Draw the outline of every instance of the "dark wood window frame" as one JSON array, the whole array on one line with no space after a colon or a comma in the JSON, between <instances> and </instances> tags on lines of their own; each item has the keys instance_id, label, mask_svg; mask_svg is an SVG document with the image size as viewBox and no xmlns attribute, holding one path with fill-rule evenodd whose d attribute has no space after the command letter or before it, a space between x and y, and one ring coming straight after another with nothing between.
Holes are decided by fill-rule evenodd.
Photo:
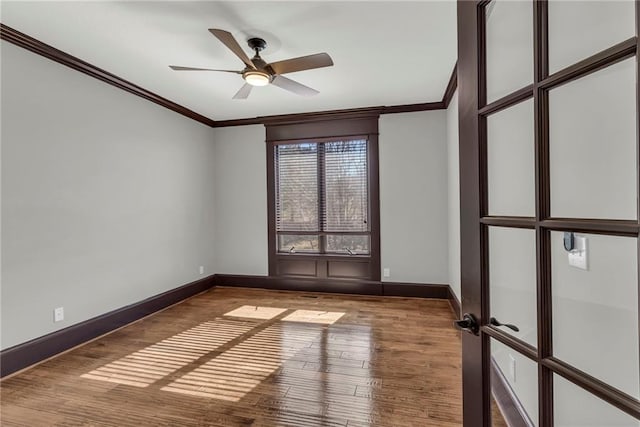
<instances>
[{"instance_id":1,"label":"dark wood window frame","mask_svg":"<svg viewBox=\"0 0 640 427\"><path fill-rule=\"evenodd\" d=\"M534 83L490 103L486 103L486 47L485 12L490 0L469 2L458 0L458 72L460 128L461 248L463 312L477 313L482 333L478 336L462 334L463 348L464 420L478 420L470 425L490 426L490 337L509 346L538 364L539 426L554 426L553 375L558 375L636 418L640 418L640 401L553 356L550 231L568 231L640 238L640 220L617 220L550 217L549 91L626 59L635 57L637 83L640 79L640 2L635 1L636 35L550 75L548 64L548 6L545 0L534 0ZM536 234L538 344L535 348L493 326L489 322L488 232L489 226L534 229ZM535 150L535 183L536 217L505 217L488 215L487 158L487 116L528 99L534 100ZM636 136L637 164L640 164L640 131ZM640 85L636 84L637 101L640 105ZM640 130L640 116L635 127Z\"/></svg>"},{"instance_id":2,"label":"dark wood window frame","mask_svg":"<svg viewBox=\"0 0 640 427\"><path fill-rule=\"evenodd\" d=\"M362 115L335 118L330 120L312 120L301 122L285 122L266 125L268 224L268 240L269 276L277 276L366 281L380 281L380 230L379 207L378 114L366 113ZM370 242L370 253L366 255L351 255L332 253L286 253L278 252L276 226L275 149L279 144L305 142L323 142L350 139L366 139L368 144L367 150L368 158L368 215Z\"/></svg>"}]
</instances>

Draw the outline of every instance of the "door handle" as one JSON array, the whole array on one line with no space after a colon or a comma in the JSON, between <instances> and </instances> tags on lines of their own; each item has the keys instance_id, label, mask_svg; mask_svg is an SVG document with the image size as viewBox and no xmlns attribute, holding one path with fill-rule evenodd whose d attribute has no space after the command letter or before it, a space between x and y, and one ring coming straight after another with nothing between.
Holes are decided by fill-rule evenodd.
<instances>
[{"instance_id":1,"label":"door handle","mask_svg":"<svg viewBox=\"0 0 640 427\"><path fill-rule=\"evenodd\" d=\"M514 332L518 332L520 331L518 327L512 324L504 324L498 321L496 318L492 317L490 319L490 324L496 326L503 326L508 328L514 331Z\"/></svg>"},{"instance_id":2,"label":"door handle","mask_svg":"<svg viewBox=\"0 0 640 427\"><path fill-rule=\"evenodd\" d=\"M462 319L454 321L454 325L457 329L462 330L475 335L478 335L479 327L477 320L473 314L465 313Z\"/></svg>"}]
</instances>

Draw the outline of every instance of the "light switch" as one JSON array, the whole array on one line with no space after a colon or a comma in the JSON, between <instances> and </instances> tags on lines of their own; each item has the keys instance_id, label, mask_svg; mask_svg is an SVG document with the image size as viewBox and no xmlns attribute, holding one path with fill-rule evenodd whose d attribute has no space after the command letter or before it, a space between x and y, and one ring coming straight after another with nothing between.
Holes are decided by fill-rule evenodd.
<instances>
[{"instance_id":1,"label":"light switch","mask_svg":"<svg viewBox=\"0 0 640 427\"><path fill-rule=\"evenodd\" d=\"M588 270L588 264L587 260L588 250L587 238L584 236L575 235L574 240L574 249L568 252L569 265L584 270Z\"/></svg>"}]
</instances>

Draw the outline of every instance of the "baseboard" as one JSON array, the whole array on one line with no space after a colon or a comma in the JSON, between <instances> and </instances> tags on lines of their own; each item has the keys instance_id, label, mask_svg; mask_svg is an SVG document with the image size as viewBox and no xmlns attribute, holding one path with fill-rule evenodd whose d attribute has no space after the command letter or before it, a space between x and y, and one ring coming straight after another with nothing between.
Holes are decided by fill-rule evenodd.
<instances>
[{"instance_id":1,"label":"baseboard","mask_svg":"<svg viewBox=\"0 0 640 427\"><path fill-rule=\"evenodd\" d=\"M458 319L462 318L461 308L461 304L458 298L451 287L449 285L448 290L448 295L447 299L449 300L450 305L455 317Z\"/></svg>"},{"instance_id":2,"label":"baseboard","mask_svg":"<svg viewBox=\"0 0 640 427\"><path fill-rule=\"evenodd\" d=\"M387 296L416 297L422 298L447 299L449 292L449 286L444 284L432 284L412 283L390 282L381 282L383 291L382 295Z\"/></svg>"},{"instance_id":3,"label":"baseboard","mask_svg":"<svg viewBox=\"0 0 640 427\"><path fill-rule=\"evenodd\" d=\"M502 414L505 421L509 427L533 427L534 425L527 414L526 411L512 389L503 373L493 358L491 361L491 378L492 394Z\"/></svg>"},{"instance_id":4,"label":"baseboard","mask_svg":"<svg viewBox=\"0 0 640 427\"><path fill-rule=\"evenodd\" d=\"M249 275L216 274L214 280L215 286L259 288L264 289L335 293L384 296L397 296L448 299L449 291L449 286L441 284L426 284L370 281L358 280L324 279L297 277L284 277Z\"/></svg>"},{"instance_id":5,"label":"baseboard","mask_svg":"<svg viewBox=\"0 0 640 427\"><path fill-rule=\"evenodd\" d=\"M278 277L272 276L250 275L215 274L214 281L216 286L256 288L275 290L283 290L313 292L339 293L369 295L382 295L382 290L380 282L356 280L322 279L299 277Z\"/></svg>"},{"instance_id":6,"label":"baseboard","mask_svg":"<svg viewBox=\"0 0 640 427\"><path fill-rule=\"evenodd\" d=\"M118 309L29 341L4 350L0 354L0 377L3 377L44 360L147 316L192 296L207 290L214 286L214 275L162 293L122 308Z\"/></svg>"},{"instance_id":7,"label":"baseboard","mask_svg":"<svg viewBox=\"0 0 640 427\"><path fill-rule=\"evenodd\" d=\"M333 279L326 279L218 274L187 284L141 301L65 328L4 350L0 352L0 377L4 377L110 332L215 286L243 287L282 290L385 296L415 297L439 299L457 300L448 285Z\"/></svg>"}]
</instances>

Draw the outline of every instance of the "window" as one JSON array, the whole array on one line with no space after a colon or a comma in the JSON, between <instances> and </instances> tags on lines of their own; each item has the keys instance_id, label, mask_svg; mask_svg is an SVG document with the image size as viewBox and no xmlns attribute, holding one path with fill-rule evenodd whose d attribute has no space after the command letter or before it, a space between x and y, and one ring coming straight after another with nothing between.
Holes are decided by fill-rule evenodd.
<instances>
[{"instance_id":1,"label":"window","mask_svg":"<svg viewBox=\"0 0 640 427\"><path fill-rule=\"evenodd\" d=\"M275 217L277 253L298 253L360 255L369 255L371 248L371 229L369 219L369 181L368 140L364 138L318 142L308 141L275 145L274 157L275 199Z\"/></svg>"},{"instance_id":2,"label":"window","mask_svg":"<svg viewBox=\"0 0 640 427\"><path fill-rule=\"evenodd\" d=\"M286 277L295 278L289 285L297 289L304 283L314 289L330 289L366 293L372 292L371 283L355 283L355 281L376 282L380 280L380 238L378 152L378 113L365 112L361 114L332 114L328 117L306 117L301 121L284 120L266 124L267 185L268 205L268 249L269 275L287 281ZM314 279L313 285L306 279Z\"/></svg>"}]
</instances>

